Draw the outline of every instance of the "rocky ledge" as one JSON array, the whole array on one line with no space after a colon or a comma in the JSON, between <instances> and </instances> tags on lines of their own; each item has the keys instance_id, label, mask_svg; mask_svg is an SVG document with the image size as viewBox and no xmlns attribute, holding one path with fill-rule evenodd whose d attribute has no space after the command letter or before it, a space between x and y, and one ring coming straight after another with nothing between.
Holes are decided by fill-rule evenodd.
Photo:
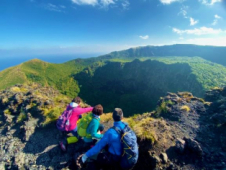
<instances>
[{"instance_id":1,"label":"rocky ledge","mask_svg":"<svg viewBox=\"0 0 226 170\"><path fill-rule=\"evenodd\" d=\"M138 162L134 169L190 169L226 169L226 120L225 118L226 108L224 107L226 99L226 88L223 89L216 89L206 92L205 100L195 97L190 93L186 92L174 93L169 93L164 97L159 100L156 110L152 112L134 116L125 119L137 134L139 146L140 154ZM51 88L33 84L29 86L23 85L18 85L6 90L0 92L0 106L1 110L0 123L0 169L28 169L32 170L59 169L75 169L73 161L73 155L78 153L82 142L77 143L69 146L67 153L62 153L57 143L67 134L62 134L56 129L54 121L60 112L56 107L64 108L69 100L64 96L60 96L59 92ZM107 130L112 124L111 113L102 116L102 123L104 123Z\"/></svg>"}]
</instances>

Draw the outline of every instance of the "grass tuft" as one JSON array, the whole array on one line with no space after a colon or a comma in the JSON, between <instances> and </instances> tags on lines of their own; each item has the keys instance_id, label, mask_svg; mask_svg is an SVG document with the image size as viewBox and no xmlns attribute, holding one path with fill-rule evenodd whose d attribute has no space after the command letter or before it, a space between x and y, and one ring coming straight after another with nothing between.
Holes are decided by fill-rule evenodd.
<instances>
[{"instance_id":1,"label":"grass tuft","mask_svg":"<svg viewBox=\"0 0 226 170\"><path fill-rule=\"evenodd\" d=\"M187 112L189 112L191 110L189 106L185 105L183 106L181 106L180 110Z\"/></svg>"}]
</instances>

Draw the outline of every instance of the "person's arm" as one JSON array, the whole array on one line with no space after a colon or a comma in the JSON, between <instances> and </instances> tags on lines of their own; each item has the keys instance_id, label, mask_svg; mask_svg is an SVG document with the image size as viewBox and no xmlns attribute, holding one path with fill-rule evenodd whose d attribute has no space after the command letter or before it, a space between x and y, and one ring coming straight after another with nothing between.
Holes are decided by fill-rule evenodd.
<instances>
[{"instance_id":1,"label":"person's arm","mask_svg":"<svg viewBox=\"0 0 226 170\"><path fill-rule=\"evenodd\" d=\"M101 134L96 133L98 132L99 125L99 121L95 119L93 119L90 123L89 127L90 125L89 129L91 129L90 133L92 138L99 139L103 137L103 135Z\"/></svg>"},{"instance_id":2,"label":"person's arm","mask_svg":"<svg viewBox=\"0 0 226 170\"><path fill-rule=\"evenodd\" d=\"M92 148L85 153L86 156L89 157L90 157L97 154L108 144L110 140L109 136L109 132L107 131L104 135L102 139Z\"/></svg>"},{"instance_id":3,"label":"person's arm","mask_svg":"<svg viewBox=\"0 0 226 170\"><path fill-rule=\"evenodd\" d=\"M76 112L78 116L79 115L89 112L91 112L93 109L93 107L83 108L78 107L80 108L76 108Z\"/></svg>"}]
</instances>

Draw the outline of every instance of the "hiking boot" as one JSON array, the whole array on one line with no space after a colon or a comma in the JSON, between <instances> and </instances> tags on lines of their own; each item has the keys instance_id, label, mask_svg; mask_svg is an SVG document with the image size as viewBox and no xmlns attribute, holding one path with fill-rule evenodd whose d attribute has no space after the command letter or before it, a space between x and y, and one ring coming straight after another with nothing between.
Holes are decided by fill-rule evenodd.
<instances>
[{"instance_id":1,"label":"hiking boot","mask_svg":"<svg viewBox=\"0 0 226 170\"><path fill-rule=\"evenodd\" d=\"M64 141L60 141L59 143L60 147L63 152L66 152L67 148L66 145L67 147L67 143Z\"/></svg>"},{"instance_id":2,"label":"hiking boot","mask_svg":"<svg viewBox=\"0 0 226 170\"><path fill-rule=\"evenodd\" d=\"M82 163L82 158L83 154L77 153L73 156L75 157L73 158L76 165L77 169L82 169L84 165L83 161Z\"/></svg>"}]
</instances>

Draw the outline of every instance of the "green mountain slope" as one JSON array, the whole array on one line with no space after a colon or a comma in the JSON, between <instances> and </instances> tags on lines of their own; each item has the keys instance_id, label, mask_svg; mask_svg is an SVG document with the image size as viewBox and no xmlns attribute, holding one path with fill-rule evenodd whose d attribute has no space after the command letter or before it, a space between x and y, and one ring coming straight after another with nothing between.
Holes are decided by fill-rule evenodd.
<instances>
[{"instance_id":1,"label":"green mountain slope","mask_svg":"<svg viewBox=\"0 0 226 170\"><path fill-rule=\"evenodd\" d=\"M156 46L147 46L132 48L125 50L113 52L109 54L101 56L101 58L109 59L114 58L128 58L147 57L154 57L152 56L160 57L175 56L196 57L201 57L207 60L226 66L226 47L208 46L191 45L187 44L178 44L176 45Z\"/></svg>"},{"instance_id":2,"label":"green mountain slope","mask_svg":"<svg viewBox=\"0 0 226 170\"><path fill-rule=\"evenodd\" d=\"M131 62L127 59L125 63L118 60L107 62L106 65L92 69L86 69L82 72L75 75L75 79L79 82L80 88L80 94L87 102L93 105L97 103L102 103L107 113L109 112L115 107L122 107L126 116L136 113L143 113L151 110L155 107L157 100L168 92L188 91L200 97L204 97L204 91L208 89L226 84L226 69L224 66L210 62L198 57L167 57L163 58L148 57L144 58L140 58L140 60L136 59Z\"/></svg>"},{"instance_id":3,"label":"green mountain slope","mask_svg":"<svg viewBox=\"0 0 226 170\"><path fill-rule=\"evenodd\" d=\"M177 92L178 91L191 91L195 96L203 97L204 91L217 86L222 86L226 84L226 67L204 59L204 58L192 56L192 48L205 48L201 46L187 45L189 48L185 50L186 45L176 45L177 49L179 47L183 48L177 51L175 46L151 47L153 46L142 47L126 50L119 52L114 52L100 57L85 59L77 59L60 64L55 64L49 63L36 59L26 62L14 67L12 67L0 72L0 89L4 89L9 86L31 82L36 82L46 86L51 86L57 89L63 94L72 97L79 95L89 103L93 105L99 103L103 104L106 110L104 111L110 111L114 107L121 107L126 111L126 115L150 111L154 108L159 97L165 95L167 91ZM187 51L189 56L176 56ZM222 54L215 59L221 57L223 62ZM162 55L168 55L170 56L160 57ZM212 53L217 53L215 49ZM178 54L173 57L172 54ZM156 54L156 56L151 56Z\"/></svg>"},{"instance_id":4,"label":"green mountain slope","mask_svg":"<svg viewBox=\"0 0 226 170\"><path fill-rule=\"evenodd\" d=\"M79 87L78 86L77 81L72 78L71 75L76 73L82 70L89 65L89 61L83 60L79 60L79 59L69 62L61 64L54 64L45 62L37 59L34 59L27 62L21 64L14 67L9 68L1 72L0 73L0 89L5 89L5 88L19 83L20 84L31 82L35 82L39 83L43 85L52 86L60 90L61 93L71 96L73 96L77 95L79 91Z\"/></svg>"}]
</instances>

